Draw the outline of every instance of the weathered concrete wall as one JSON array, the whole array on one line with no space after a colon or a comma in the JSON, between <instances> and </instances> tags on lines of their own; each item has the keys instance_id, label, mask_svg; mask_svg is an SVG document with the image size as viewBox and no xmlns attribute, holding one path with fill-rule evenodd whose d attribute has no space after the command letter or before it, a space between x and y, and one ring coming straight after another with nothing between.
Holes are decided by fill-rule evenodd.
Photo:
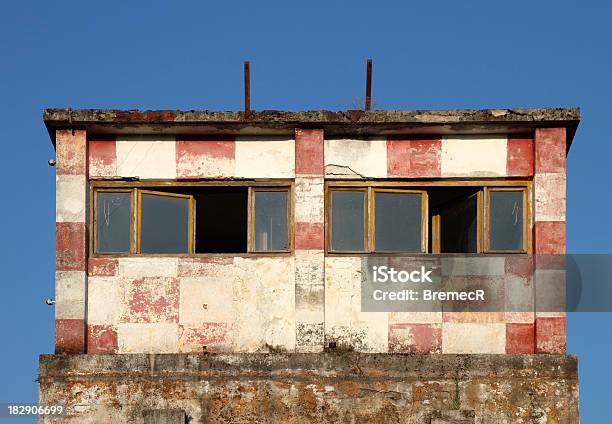
<instances>
[{"instance_id":1,"label":"weathered concrete wall","mask_svg":"<svg viewBox=\"0 0 612 424\"><path fill-rule=\"evenodd\" d=\"M366 257L358 256L326 257L325 262L325 343L335 342L338 346L362 352L443 353L492 353L502 354L535 353L535 330L533 257L524 255L514 256L508 255L495 257L447 258L436 256L431 257L397 258L398 263L409 261L414 265L408 268L401 266L397 269L417 269L423 264L429 269L440 269L440 276L446 287L486 287L497 292L493 299L506 303L497 305L487 304L489 312L454 312L439 306L430 312L362 312L361 288L366 272L370 272ZM554 353L564 353L564 348L555 337L548 341L548 348L554 348Z\"/></svg>"},{"instance_id":2,"label":"weathered concrete wall","mask_svg":"<svg viewBox=\"0 0 612 424\"><path fill-rule=\"evenodd\" d=\"M81 131L57 131L57 202L56 347L58 352L200 352L205 345L209 351L258 351L278 348L300 352L320 352L331 340L363 352L496 353L565 353L565 316L561 313L508 313L469 315L449 312L410 314L361 313L359 293L361 258L325 256L325 179L483 177L533 177L533 253L563 253L565 248L565 129L550 128L537 130L534 136L398 136L369 139L324 139L323 129L297 129L294 137L177 136L127 135L96 137ZM169 257L129 258L86 258L87 177L94 180L137 176L143 179L210 179L284 178L293 180L294 254L280 257L175 258ZM532 264L529 270L517 260L506 259L504 274L518 281L513 287L532 288L532 274L546 278L559 267L554 264ZM479 336L466 339L466 333Z\"/></svg>"},{"instance_id":3,"label":"weathered concrete wall","mask_svg":"<svg viewBox=\"0 0 612 424\"><path fill-rule=\"evenodd\" d=\"M86 229L87 205L87 144L85 130L58 130L56 136L56 234L55 313L55 353L81 353L85 351L85 311L86 265L87 252L86 247L87 233Z\"/></svg>"},{"instance_id":4,"label":"weathered concrete wall","mask_svg":"<svg viewBox=\"0 0 612 424\"><path fill-rule=\"evenodd\" d=\"M129 135L102 138L93 136L89 141L89 178L100 179L116 177L138 177L142 179L181 179L204 178L295 178L295 141L286 137L232 137Z\"/></svg>"},{"instance_id":5,"label":"weathered concrete wall","mask_svg":"<svg viewBox=\"0 0 612 424\"><path fill-rule=\"evenodd\" d=\"M532 177L534 172L534 154L532 137L526 136L482 135L475 136L463 135L437 137L420 136L390 137L386 139L355 140L345 139L329 139L325 141L325 160L326 178L414 178L451 177L473 178L478 177Z\"/></svg>"},{"instance_id":6,"label":"weathered concrete wall","mask_svg":"<svg viewBox=\"0 0 612 424\"><path fill-rule=\"evenodd\" d=\"M112 259L90 258L88 288L88 353L121 353L230 352L264 352L276 350L291 351L295 350L295 277L293 257L253 258L235 257L211 258L132 257Z\"/></svg>"},{"instance_id":7,"label":"weathered concrete wall","mask_svg":"<svg viewBox=\"0 0 612 424\"><path fill-rule=\"evenodd\" d=\"M191 424L215 422L248 423L278 422L291 423L318 422L401 423L428 424L432 416L473 416L477 424L578 423L578 390L576 357L557 355L385 355L332 352L313 354L152 355L41 355L39 383L40 404L66 404L67 414L60 418L47 417L41 422L84 423L115 422L144 423L143 410L180 409L185 411ZM448 411L463 410L461 414Z\"/></svg>"},{"instance_id":8,"label":"weathered concrete wall","mask_svg":"<svg viewBox=\"0 0 612 424\"><path fill-rule=\"evenodd\" d=\"M566 128L540 128L535 131L535 167L533 199L534 209L533 213L534 229L534 254L564 254L566 249ZM535 322L536 344L536 352L543 353L564 353L566 346L566 318L565 313L538 313ZM559 268L559 264L546 261L537 261L535 265L536 277ZM556 287L550 285L550 289L564 290L565 284L565 279L556 279Z\"/></svg>"}]
</instances>

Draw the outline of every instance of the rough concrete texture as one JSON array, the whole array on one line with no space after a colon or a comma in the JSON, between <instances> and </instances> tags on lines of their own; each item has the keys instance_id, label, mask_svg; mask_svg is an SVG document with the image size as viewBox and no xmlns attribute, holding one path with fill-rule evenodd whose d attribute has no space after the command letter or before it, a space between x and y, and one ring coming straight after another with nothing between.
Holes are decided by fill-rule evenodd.
<instances>
[{"instance_id":1,"label":"rough concrete texture","mask_svg":"<svg viewBox=\"0 0 612 424\"><path fill-rule=\"evenodd\" d=\"M139 257L115 259L117 266L96 262L100 275L90 275L88 283L88 326L103 326L108 331L116 331L116 345L113 350L118 353L134 353L143 352L156 353L187 352L248 352L278 350L291 351L295 350L296 318L296 272L293 257L255 258L183 258ZM322 251L301 255L300 286L313 285L317 270L312 268L312 255L322 260L323 255ZM312 299L307 297L299 303L306 308Z\"/></svg>"},{"instance_id":2,"label":"rough concrete texture","mask_svg":"<svg viewBox=\"0 0 612 424\"><path fill-rule=\"evenodd\" d=\"M55 136L54 130L58 128L73 128L86 129L88 133L109 134L157 133L176 134L221 134L228 135L266 133L293 135L296 127L316 127L324 130L327 136L348 137L359 135L419 134L486 133L512 133L525 134L539 127L563 127L568 133L568 149L580 119L580 110L576 108L546 108L538 109L430 110L310 111L306 112L268 111L233 112L157 110L46 109L43 118L53 141Z\"/></svg>"},{"instance_id":3,"label":"rough concrete texture","mask_svg":"<svg viewBox=\"0 0 612 424\"><path fill-rule=\"evenodd\" d=\"M324 145L324 153L325 175L328 178L383 178L387 176L387 148L385 139L362 140L344 139L326 139Z\"/></svg>"},{"instance_id":4,"label":"rough concrete texture","mask_svg":"<svg viewBox=\"0 0 612 424\"><path fill-rule=\"evenodd\" d=\"M39 392L41 404L66 404L67 414L60 418L45 417L41 422L84 423L115 422L144 423L144 416L152 410L184 410L191 424L215 422L247 423L281 422L285 423L324 422L385 423L457 423L474 422L478 424L578 423L577 361L575 357L560 355L387 355L330 352L323 354L311 354L145 355L42 355L40 359Z\"/></svg>"}]
</instances>

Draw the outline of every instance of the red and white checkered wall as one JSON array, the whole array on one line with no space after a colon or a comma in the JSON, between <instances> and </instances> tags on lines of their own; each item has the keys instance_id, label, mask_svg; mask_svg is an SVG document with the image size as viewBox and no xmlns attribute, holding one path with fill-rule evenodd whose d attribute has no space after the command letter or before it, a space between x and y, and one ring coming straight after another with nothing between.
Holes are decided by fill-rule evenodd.
<instances>
[{"instance_id":1,"label":"red and white checkered wall","mask_svg":"<svg viewBox=\"0 0 612 424\"><path fill-rule=\"evenodd\" d=\"M188 352L206 350L231 351L257 351L275 347L303 352L320 352L327 340L351 340L363 351L521 353L563 353L565 349L565 315L561 313L469 315L434 313L408 317L400 314L369 314L360 312L359 288L361 257L324 257L324 179L384 178L388 179L521 177L533 180L533 253L565 253L565 129L537 129L533 137L499 136L394 137L367 140L325 139L322 129L296 129L294 137L191 137L146 136L88 137L84 131L61 130L57 132L57 180L56 351L61 353ZM137 177L145 179L240 178L282 178L294 180L295 254L283 257L87 258L87 178L101 180L118 177ZM525 268L508 259L501 266L504 273L524 279L528 285L534 273L554 277L555 264L534 264L534 272L523 275ZM470 334L472 342L466 342L465 334Z\"/></svg>"}]
</instances>

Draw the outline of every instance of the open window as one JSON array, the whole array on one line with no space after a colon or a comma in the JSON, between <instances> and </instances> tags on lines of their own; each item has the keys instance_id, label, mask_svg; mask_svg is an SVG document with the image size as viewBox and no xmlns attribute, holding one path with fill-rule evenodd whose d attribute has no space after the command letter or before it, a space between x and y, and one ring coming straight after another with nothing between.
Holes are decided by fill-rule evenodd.
<instances>
[{"instance_id":1,"label":"open window","mask_svg":"<svg viewBox=\"0 0 612 424\"><path fill-rule=\"evenodd\" d=\"M190 195L144 190L138 190L137 253L193 253L193 219L194 197Z\"/></svg>"},{"instance_id":2,"label":"open window","mask_svg":"<svg viewBox=\"0 0 612 424\"><path fill-rule=\"evenodd\" d=\"M161 185L152 190L145 187L124 188L118 189L100 188L94 189L93 238L93 252L99 254L196 254L288 252L291 248L290 231L290 187L208 186Z\"/></svg>"}]
</instances>

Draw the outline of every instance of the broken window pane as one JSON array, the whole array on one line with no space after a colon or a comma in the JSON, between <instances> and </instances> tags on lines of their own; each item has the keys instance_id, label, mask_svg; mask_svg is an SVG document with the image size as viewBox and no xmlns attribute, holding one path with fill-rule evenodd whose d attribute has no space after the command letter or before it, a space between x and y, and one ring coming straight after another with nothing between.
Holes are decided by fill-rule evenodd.
<instances>
[{"instance_id":1,"label":"broken window pane","mask_svg":"<svg viewBox=\"0 0 612 424\"><path fill-rule=\"evenodd\" d=\"M375 192L375 250L383 252L421 252L422 195L418 193L380 192Z\"/></svg>"},{"instance_id":2,"label":"broken window pane","mask_svg":"<svg viewBox=\"0 0 612 424\"><path fill-rule=\"evenodd\" d=\"M338 251L360 251L364 250L364 209L365 191L338 191L331 191L331 219L332 223L331 230L331 250Z\"/></svg>"},{"instance_id":3,"label":"broken window pane","mask_svg":"<svg viewBox=\"0 0 612 424\"><path fill-rule=\"evenodd\" d=\"M189 253L189 207L190 199L186 197L178 197L166 195L142 193L141 202L141 253Z\"/></svg>"},{"instance_id":4,"label":"broken window pane","mask_svg":"<svg viewBox=\"0 0 612 424\"><path fill-rule=\"evenodd\" d=\"M97 228L96 239L96 251L100 253L130 253L130 239L131 233L130 229L131 219L131 192L97 192L97 211L96 224Z\"/></svg>"},{"instance_id":5,"label":"broken window pane","mask_svg":"<svg viewBox=\"0 0 612 424\"><path fill-rule=\"evenodd\" d=\"M490 215L489 219L490 223L490 250L523 250L523 191L490 191L490 205L489 209Z\"/></svg>"},{"instance_id":6,"label":"broken window pane","mask_svg":"<svg viewBox=\"0 0 612 424\"><path fill-rule=\"evenodd\" d=\"M260 251L281 251L288 250L289 246L288 241L288 191L261 191L257 190L255 193L255 250Z\"/></svg>"}]
</instances>

